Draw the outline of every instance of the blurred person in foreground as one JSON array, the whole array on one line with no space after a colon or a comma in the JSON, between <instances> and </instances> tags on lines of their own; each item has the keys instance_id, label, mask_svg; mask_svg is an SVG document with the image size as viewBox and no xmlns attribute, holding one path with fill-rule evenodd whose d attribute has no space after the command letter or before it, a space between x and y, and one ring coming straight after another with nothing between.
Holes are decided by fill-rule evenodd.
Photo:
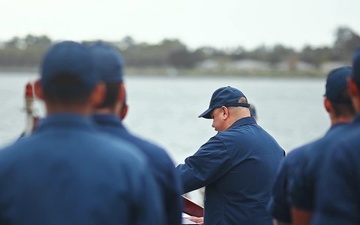
<instances>
[{"instance_id":1,"label":"blurred person in foreground","mask_svg":"<svg viewBox=\"0 0 360 225\"><path fill-rule=\"evenodd\" d=\"M292 207L292 215L293 225L306 225L310 223L311 218L315 205L315 191L317 188L317 181L321 178L322 174L319 173L324 159L328 153L329 148L338 138L342 137L348 126L349 122L351 122L355 114L355 111L351 101L347 86L348 80L352 73L352 67L341 67L331 71L327 77L326 86L326 91L324 97L324 107L330 117L331 125L325 136L309 144L304 152L304 155L295 170L294 176L291 179L289 189L290 203Z\"/></svg>"},{"instance_id":2,"label":"blurred person in foreground","mask_svg":"<svg viewBox=\"0 0 360 225\"><path fill-rule=\"evenodd\" d=\"M93 117L100 130L114 137L124 138L139 148L146 157L149 163L149 167L148 172L154 175L161 194L158 198L162 203L165 210L163 214L167 225L181 225L182 206L181 187L180 178L175 169L174 163L168 155L165 150L156 145L151 143L131 134L123 125L122 120L126 115L128 106L125 101L125 85L123 79L123 62L122 57L119 51L110 45L100 42L90 45L90 50L94 58L96 67L95 69L100 75L102 80L106 86L106 96L103 104L98 106ZM151 204L147 207L151 208Z\"/></svg>"},{"instance_id":3,"label":"blurred person in foreground","mask_svg":"<svg viewBox=\"0 0 360 225\"><path fill-rule=\"evenodd\" d=\"M353 71L348 83L348 88L352 101L354 107L357 114L352 122L341 134L333 144L329 147L327 156L324 160L315 194L315 208L311 222L312 225L320 225L324 224L329 225L351 225L360 224L360 194L359 196L360 185L360 122L360 49L354 52L352 67Z\"/></svg>"},{"instance_id":4,"label":"blurred person in foreground","mask_svg":"<svg viewBox=\"0 0 360 225\"><path fill-rule=\"evenodd\" d=\"M198 117L214 120L212 125L218 133L207 142L192 156L185 159L185 163L178 165L177 169L181 175L184 185L184 193L205 187L204 218L190 218L195 222L207 225L213 224L232 225L246 224L257 225L272 225L271 215L267 212L266 207L269 200L271 187L279 164L284 156L284 152L274 138L258 125L250 113L248 101L244 94L238 89L229 86L216 89L211 98L209 108Z\"/></svg>"},{"instance_id":5,"label":"blurred person in foreground","mask_svg":"<svg viewBox=\"0 0 360 225\"><path fill-rule=\"evenodd\" d=\"M13 144L0 150L0 224L25 225L47 225L51 224L84 225L124 225L165 224L162 219L162 208L158 198L159 194L154 179L148 172L148 166L146 160L136 147L124 141L108 137L100 133L91 119L91 114L95 106L102 102L105 91L104 86L100 82L100 78L94 69L94 62L88 48L81 44L70 41L65 41L53 45L46 53L42 63L40 80L35 82L35 94L45 102L47 116L40 121L35 132L29 136L22 138Z\"/></svg>"}]
</instances>

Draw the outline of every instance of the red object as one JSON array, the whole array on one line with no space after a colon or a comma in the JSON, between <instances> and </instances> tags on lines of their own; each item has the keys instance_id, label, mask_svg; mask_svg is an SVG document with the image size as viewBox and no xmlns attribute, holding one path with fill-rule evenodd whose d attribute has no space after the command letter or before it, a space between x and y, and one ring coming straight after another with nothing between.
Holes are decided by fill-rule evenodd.
<instances>
[{"instance_id":1,"label":"red object","mask_svg":"<svg viewBox=\"0 0 360 225\"><path fill-rule=\"evenodd\" d=\"M33 86L31 82L28 82L26 86L25 95L25 97L34 97L33 90Z\"/></svg>"},{"instance_id":2,"label":"red object","mask_svg":"<svg viewBox=\"0 0 360 225\"><path fill-rule=\"evenodd\" d=\"M194 202L188 198L183 196L184 202L184 207L183 212L191 216L202 217L204 216L204 208L200 205Z\"/></svg>"}]
</instances>

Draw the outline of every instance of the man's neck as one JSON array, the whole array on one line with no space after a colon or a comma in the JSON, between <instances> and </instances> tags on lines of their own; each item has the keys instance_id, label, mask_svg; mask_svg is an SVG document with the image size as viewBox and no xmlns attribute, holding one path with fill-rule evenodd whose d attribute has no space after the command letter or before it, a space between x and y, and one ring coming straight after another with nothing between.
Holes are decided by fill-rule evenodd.
<instances>
[{"instance_id":1,"label":"man's neck","mask_svg":"<svg viewBox=\"0 0 360 225\"><path fill-rule=\"evenodd\" d=\"M46 105L46 109L47 115L49 115L57 113L72 113L86 116L90 116L93 111L92 107L90 106L85 105L81 106L77 105L66 105L58 104L54 105Z\"/></svg>"},{"instance_id":2,"label":"man's neck","mask_svg":"<svg viewBox=\"0 0 360 225\"><path fill-rule=\"evenodd\" d=\"M115 110L111 108L100 108L102 109L97 109L93 112L96 114L115 114Z\"/></svg>"},{"instance_id":3,"label":"man's neck","mask_svg":"<svg viewBox=\"0 0 360 225\"><path fill-rule=\"evenodd\" d=\"M331 118L331 124L332 126L338 124L344 123L348 123L352 121L353 117L337 117L335 118Z\"/></svg>"}]
</instances>

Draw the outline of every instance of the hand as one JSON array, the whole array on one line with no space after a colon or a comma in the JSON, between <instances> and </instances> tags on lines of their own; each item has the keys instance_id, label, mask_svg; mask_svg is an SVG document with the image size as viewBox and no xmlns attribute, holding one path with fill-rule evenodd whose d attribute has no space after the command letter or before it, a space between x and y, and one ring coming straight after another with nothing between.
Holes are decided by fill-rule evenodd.
<instances>
[{"instance_id":1,"label":"hand","mask_svg":"<svg viewBox=\"0 0 360 225\"><path fill-rule=\"evenodd\" d=\"M200 225L203 225L204 224L203 219L203 217L196 217L190 216L192 217L188 217L187 219Z\"/></svg>"}]
</instances>

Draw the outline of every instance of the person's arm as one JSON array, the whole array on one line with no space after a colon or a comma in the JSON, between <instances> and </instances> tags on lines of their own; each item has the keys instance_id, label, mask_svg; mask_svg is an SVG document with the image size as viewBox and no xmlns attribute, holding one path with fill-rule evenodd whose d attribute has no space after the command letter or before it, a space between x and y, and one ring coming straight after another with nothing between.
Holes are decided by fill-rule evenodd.
<instances>
[{"instance_id":1,"label":"person's arm","mask_svg":"<svg viewBox=\"0 0 360 225\"><path fill-rule=\"evenodd\" d=\"M348 143L352 141L347 140L347 142L343 142L337 145L332 146L328 151L329 152L328 157L324 160L324 164L321 170L321 175L316 194L316 205L311 223L314 224L339 225L348 225L359 224L360 218L359 194L360 174L359 164L360 154L355 147Z\"/></svg>"},{"instance_id":2,"label":"person's arm","mask_svg":"<svg viewBox=\"0 0 360 225\"><path fill-rule=\"evenodd\" d=\"M314 204L314 192L315 186L314 173L318 172L311 168L315 167L308 162L315 160L310 157L317 157L310 153L318 149L308 149L300 160L297 166L294 171L293 175L289 182L289 186L288 190L291 208L292 225L309 225L312 215ZM318 170L318 167L314 168Z\"/></svg>"},{"instance_id":3,"label":"person's arm","mask_svg":"<svg viewBox=\"0 0 360 225\"><path fill-rule=\"evenodd\" d=\"M179 164L176 168L180 175L184 186L184 193L186 193L200 188L205 186L210 183L216 180L230 170L232 167L231 159L225 146L218 138L212 137L209 141L202 146L200 148L194 155L189 157L185 159L185 164Z\"/></svg>"},{"instance_id":4,"label":"person's arm","mask_svg":"<svg viewBox=\"0 0 360 225\"><path fill-rule=\"evenodd\" d=\"M285 158L281 164L280 166L276 177L274 183L272 190L271 197L270 201L268 205L268 210L271 214L274 219L274 224L290 224L291 220L290 209L290 207L287 200L287 188L288 166L288 158Z\"/></svg>"}]
</instances>

